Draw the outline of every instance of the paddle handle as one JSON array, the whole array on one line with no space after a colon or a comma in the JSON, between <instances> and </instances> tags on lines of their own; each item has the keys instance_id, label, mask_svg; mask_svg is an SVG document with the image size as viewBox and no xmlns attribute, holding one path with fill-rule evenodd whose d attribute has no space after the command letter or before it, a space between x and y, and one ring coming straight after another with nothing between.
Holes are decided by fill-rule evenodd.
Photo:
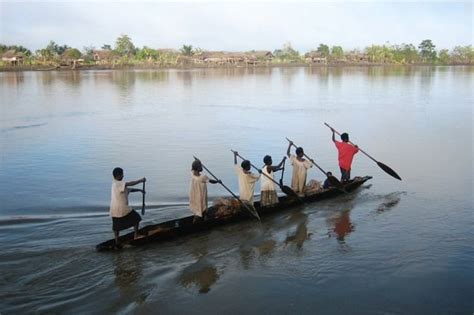
<instances>
[{"instance_id":1,"label":"paddle handle","mask_svg":"<svg viewBox=\"0 0 474 315\"><path fill-rule=\"evenodd\" d=\"M262 172L261 174L265 176L265 177L269 179L274 183L280 186L280 184L272 178L266 174ZM239 154L238 153L236 154L236 151L232 150L229 150L235 154L243 160L247 160ZM251 166L252 167L256 170L258 171L260 170L249 161Z\"/></svg>"},{"instance_id":2,"label":"paddle handle","mask_svg":"<svg viewBox=\"0 0 474 315\"><path fill-rule=\"evenodd\" d=\"M143 182L143 184L142 191L143 189L142 196L142 205L141 214L144 215L145 213L145 182Z\"/></svg>"},{"instance_id":3,"label":"paddle handle","mask_svg":"<svg viewBox=\"0 0 474 315\"><path fill-rule=\"evenodd\" d=\"M358 150L364 154L375 162L378 163L378 161L376 160L371 156L363 150L362 149L358 147ZM336 130L328 124L325 122L324 124L329 128L332 130L334 130L334 132L340 136L342 134ZM351 144L355 146L355 144L353 142L349 141L347 141Z\"/></svg>"}]
</instances>

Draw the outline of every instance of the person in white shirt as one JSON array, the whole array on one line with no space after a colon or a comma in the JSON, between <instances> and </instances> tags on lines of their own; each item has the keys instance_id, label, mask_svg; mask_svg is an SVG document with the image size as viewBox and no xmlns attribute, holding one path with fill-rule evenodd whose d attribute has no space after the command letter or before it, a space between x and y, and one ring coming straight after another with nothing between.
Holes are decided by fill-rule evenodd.
<instances>
[{"instance_id":1,"label":"person in white shirt","mask_svg":"<svg viewBox=\"0 0 474 315\"><path fill-rule=\"evenodd\" d=\"M220 180L215 180L211 179L206 175L201 173L203 169L202 164L199 160L195 160L192 164L191 175L191 179L189 197L189 206L195 217L194 218L193 223L203 216L207 209L208 205L207 182L209 182L212 184L220 183Z\"/></svg>"},{"instance_id":2,"label":"person in white shirt","mask_svg":"<svg viewBox=\"0 0 474 315\"><path fill-rule=\"evenodd\" d=\"M234 152L234 160L235 170L237 174L238 178L239 186L239 193L241 201L246 201L253 204L255 187L256 182L260 179L260 174L257 175L252 173L250 170L251 166L250 161L246 160L243 161L239 167L237 164L237 158L238 152ZM261 171L259 169L259 174Z\"/></svg>"},{"instance_id":3,"label":"person in white shirt","mask_svg":"<svg viewBox=\"0 0 474 315\"><path fill-rule=\"evenodd\" d=\"M285 162L286 157L284 157L280 163L276 166L272 166L272 159L270 155L266 155L263 160L265 165L262 169L262 174L264 175L261 179L261 198L260 205L263 207L271 206L279 202L274 182L270 179L274 179L274 172L282 170L283 163Z\"/></svg>"},{"instance_id":4,"label":"person in white shirt","mask_svg":"<svg viewBox=\"0 0 474 315\"><path fill-rule=\"evenodd\" d=\"M304 151L302 147L298 147L295 152L296 156L290 154L290 149L293 144L290 140L287 151L287 155L293 167L291 188L300 196L304 196L305 194L306 186L307 170L312 167L312 163L304 158Z\"/></svg>"},{"instance_id":5,"label":"person in white shirt","mask_svg":"<svg viewBox=\"0 0 474 315\"><path fill-rule=\"evenodd\" d=\"M112 227L114 234L116 247L120 249L119 238L119 231L134 226L135 238L139 238L138 229L139 223L141 219L140 215L128 205L128 194L131 192L139 192L146 193L141 189L132 189L127 187L133 186L146 181L146 178L128 182L123 181L124 173L122 168L117 167L113 171L113 180L111 190L110 217L111 215L113 223Z\"/></svg>"}]
</instances>

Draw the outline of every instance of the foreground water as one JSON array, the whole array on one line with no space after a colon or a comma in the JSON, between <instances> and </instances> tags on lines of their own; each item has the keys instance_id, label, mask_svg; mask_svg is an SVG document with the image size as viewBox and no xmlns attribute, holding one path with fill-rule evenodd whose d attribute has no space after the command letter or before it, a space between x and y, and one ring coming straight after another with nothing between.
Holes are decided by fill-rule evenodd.
<instances>
[{"instance_id":1,"label":"foreground water","mask_svg":"<svg viewBox=\"0 0 474 315\"><path fill-rule=\"evenodd\" d=\"M0 73L1 106L0 223L0 313L6 313L242 313L472 313L474 309L473 233L472 98L474 67L415 67L351 68L204 69L194 70ZM112 167L123 166L128 179L147 176L147 210L144 225L187 215L187 196L191 158L197 155L236 192L230 149L235 149L260 166L263 155L270 154L277 160L284 155L289 136L323 167L337 173L336 152L323 121L350 133L353 141L398 172L404 181L393 180L362 154L355 157L353 175L373 175L373 179L356 192L337 199L303 206L264 219L261 224L249 221L170 242L105 254L94 252L94 245L112 237L110 219L107 215ZM227 194L220 186L209 186L210 199ZM320 173L312 169L310 178L323 179ZM132 204L140 205L139 195L131 197Z\"/></svg>"}]
</instances>

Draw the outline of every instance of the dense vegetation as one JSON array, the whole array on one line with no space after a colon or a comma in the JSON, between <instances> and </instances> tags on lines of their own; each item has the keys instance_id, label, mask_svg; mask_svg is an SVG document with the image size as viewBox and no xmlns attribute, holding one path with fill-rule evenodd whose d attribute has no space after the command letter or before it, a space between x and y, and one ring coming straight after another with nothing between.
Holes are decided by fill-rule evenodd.
<instances>
[{"instance_id":1,"label":"dense vegetation","mask_svg":"<svg viewBox=\"0 0 474 315\"><path fill-rule=\"evenodd\" d=\"M282 48L274 50L270 56L258 56L258 62L264 62L270 64L305 63L317 61L327 64L435 64L443 65L456 64L474 64L474 48L470 45L438 50L431 40L425 39L417 46L410 44L404 44L394 45L390 44L378 45L372 45L362 50L354 50L346 51L340 46L329 46L321 43L316 49L303 54L293 48L290 43L284 44ZM183 45L180 50L162 49L155 49L145 46L141 48L135 46L128 35L123 34L116 39L115 45L105 44L99 49L92 47L83 47L82 51L66 45L59 45L53 41L49 42L46 47L32 52L25 47L16 45L10 46L0 44L0 55L4 55L8 51L14 51L23 55L23 65L56 65L67 64L72 60L79 60L84 64L125 65L169 65L194 64L203 59L204 54L212 54L190 45ZM257 52L252 51L243 53L233 53L247 56ZM10 65L9 61L1 61L4 66Z\"/></svg>"}]
</instances>

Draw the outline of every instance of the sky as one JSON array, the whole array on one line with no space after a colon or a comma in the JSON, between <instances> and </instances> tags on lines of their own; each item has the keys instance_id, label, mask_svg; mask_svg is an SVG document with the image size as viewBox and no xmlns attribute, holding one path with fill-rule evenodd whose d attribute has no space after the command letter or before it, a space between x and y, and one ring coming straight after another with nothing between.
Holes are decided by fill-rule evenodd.
<instances>
[{"instance_id":1,"label":"sky","mask_svg":"<svg viewBox=\"0 0 474 315\"><path fill-rule=\"evenodd\" d=\"M116 37L127 33L137 47L147 46L153 48L179 48L184 44L208 50L243 51L248 50L271 50L278 49L288 42L298 51L307 51L317 48L319 44L340 45L345 49L364 48L373 44L394 44L411 43L417 46L423 39L431 39L438 49L473 44L473 19L474 11L472 2L446 1L417 2L413 1L362 1L348 0L301 2L277 1L225 1L213 2L180 0L175 2L155 1L73 1L26 1L0 0L0 43L10 45L22 45L32 50L43 48L52 40L59 44L82 49L86 46L100 47L104 44L115 45Z\"/></svg>"}]
</instances>

